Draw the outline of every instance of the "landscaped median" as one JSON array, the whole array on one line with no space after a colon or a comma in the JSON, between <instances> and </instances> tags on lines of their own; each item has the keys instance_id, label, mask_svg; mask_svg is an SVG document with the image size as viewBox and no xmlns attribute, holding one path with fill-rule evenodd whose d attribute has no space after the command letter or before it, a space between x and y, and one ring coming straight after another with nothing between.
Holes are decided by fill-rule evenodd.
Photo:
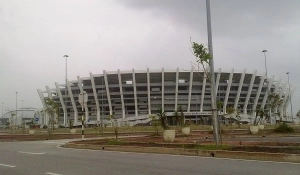
<instances>
[{"instance_id":1,"label":"landscaped median","mask_svg":"<svg viewBox=\"0 0 300 175\"><path fill-rule=\"evenodd\" d=\"M209 157L226 158L237 159L258 160L265 161L288 162L300 163L300 154L278 153L257 152L241 151L230 151L237 149L234 147L229 147L225 146L217 148L213 145L199 145L198 148L196 144L197 149L193 149L194 146L190 144L181 145L179 144L169 144L165 143L161 144L155 143L147 143L146 146L144 144L135 142L136 143L122 142L119 143L114 141L111 146L108 141L107 143L101 142L105 144L93 144L91 140L85 143L80 141L73 142L67 143L64 147L68 148L100 150L128 152L149 153L165 154L180 155L194 156ZM244 148L239 146L238 149ZM203 146L204 149L201 149L201 146ZM297 147L297 152L299 151ZM134 146L127 146L132 145ZM259 147L255 148L258 149Z\"/></svg>"}]
</instances>

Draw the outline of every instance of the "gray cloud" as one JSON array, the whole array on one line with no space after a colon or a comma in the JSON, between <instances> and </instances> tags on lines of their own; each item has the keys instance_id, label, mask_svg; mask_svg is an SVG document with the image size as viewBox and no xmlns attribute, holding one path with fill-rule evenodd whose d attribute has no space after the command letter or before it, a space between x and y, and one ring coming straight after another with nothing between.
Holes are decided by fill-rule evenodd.
<instances>
[{"instance_id":1,"label":"gray cloud","mask_svg":"<svg viewBox=\"0 0 300 175\"><path fill-rule=\"evenodd\" d=\"M40 107L41 105L36 89L47 86L54 87L54 82L64 83L65 61L62 55L69 54L68 69L69 79L76 79L76 75L87 76L90 71L96 74L102 73L103 70L130 69L144 69L148 67L152 69L159 69L163 67L170 69L178 67L185 69L190 69L190 63L194 58L189 49L190 45L190 37L197 42L207 44L205 0L131 0L97 1L68 0L40 1L36 0L12 1L1 1L0 8L0 31L1 35L0 50L0 79L1 83L0 100L5 103L5 107L14 108L15 104L15 92L19 91L19 99L24 99L26 106ZM290 72L291 84L299 89L300 84L297 79L300 75L298 69L299 61L300 29L299 12L300 1L296 0L283 1L279 0L211 0L211 6L215 63L216 68L229 69L234 68L238 70L246 69L250 71L256 70L260 73L264 73L264 58L261 51L267 48L268 68L268 75L273 75L287 81L286 72ZM299 109L299 93L297 90L294 97L295 111Z\"/></svg>"}]
</instances>

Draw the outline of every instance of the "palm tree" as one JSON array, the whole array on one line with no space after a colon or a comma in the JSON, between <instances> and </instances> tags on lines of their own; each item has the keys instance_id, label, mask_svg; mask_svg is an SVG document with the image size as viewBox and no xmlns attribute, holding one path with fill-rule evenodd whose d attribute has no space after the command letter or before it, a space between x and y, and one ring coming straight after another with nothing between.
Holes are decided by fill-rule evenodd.
<instances>
[{"instance_id":1,"label":"palm tree","mask_svg":"<svg viewBox=\"0 0 300 175\"><path fill-rule=\"evenodd\" d=\"M165 110L164 112L161 108L157 111L159 112L156 114L159 118L161 125L164 130L167 130L168 128L167 124L166 123L166 119L167 119L165 114Z\"/></svg>"},{"instance_id":2,"label":"palm tree","mask_svg":"<svg viewBox=\"0 0 300 175\"><path fill-rule=\"evenodd\" d=\"M181 106L178 106L178 110L180 113L180 125L184 125L185 123L185 117Z\"/></svg>"}]
</instances>

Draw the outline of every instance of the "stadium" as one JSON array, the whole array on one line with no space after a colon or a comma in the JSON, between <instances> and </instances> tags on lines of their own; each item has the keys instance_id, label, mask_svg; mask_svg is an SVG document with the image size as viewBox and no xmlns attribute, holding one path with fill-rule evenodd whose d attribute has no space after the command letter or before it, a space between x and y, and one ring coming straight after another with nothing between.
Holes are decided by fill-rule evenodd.
<instances>
[{"instance_id":1,"label":"stadium","mask_svg":"<svg viewBox=\"0 0 300 175\"><path fill-rule=\"evenodd\" d=\"M119 125L134 125L140 123L146 123L150 121L149 116L155 114L161 108L171 118L180 105L187 119L196 123L203 122L210 123L211 112L210 83L203 72L200 72L193 69L189 70L182 70L178 68L173 70L167 70L163 68L159 70L152 70L148 69L144 70L114 71L105 71L101 74L96 74L90 73L90 77L82 77L78 76L76 80L67 80L62 84L55 83L53 87L46 86L45 90L37 89L44 109L47 109L46 100L50 99L60 103L58 123L67 127L68 120L73 120L75 125L81 125L82 108L78 100L80 92L85 91L88 95L88 100L86 105L84 105L84 112L86 123L91 124L107 123L112 114ZM249 72L245 70L241 71L223 71L219 70L215 71L216 82L217 100L224 102L220 114L226 121L226 108L232 107L239 112L242 121L253 122L254 114L256 108L267 109L268 93L277 93L284 102L275 110L286 116L286 110L289 103L289 97L296 89L289 90L288 84L274 77L266 77L265 74L260 74L256 71ZM41 121L44 124L48 124L49 116L45 114Z\"/></svg>"}]
</instances>

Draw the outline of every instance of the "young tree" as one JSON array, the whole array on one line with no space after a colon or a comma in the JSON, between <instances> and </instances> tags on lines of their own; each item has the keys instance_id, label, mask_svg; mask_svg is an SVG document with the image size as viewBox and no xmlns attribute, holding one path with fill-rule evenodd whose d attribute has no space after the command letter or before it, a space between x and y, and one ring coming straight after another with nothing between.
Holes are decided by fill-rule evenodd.
<instances>
[{"instance_id":1,"label":"young tree","mask_svg":"<svg viewBox=\"0 0 300 175\"><path fill-rule=\"evenodd\" d=\"M192 45L193 53L196 58L196 62L198 63L197 67L199 73L199 70L202 70L204 72L204 76L208 81L210 85L211 93L211 99L212 115L214 130L214 139L216 144L218 145L219 139L219 121L217 117L217 109L215 95L215 90L213 77L214 73L208 70L210 62L211 62L213 58L212 57L209 53L207 48L202 44L199 44L195 42L192 42ZM200 63L201 67L199 65Z\"/></svg>"},{"instance_id":2,"label":"young tree","mask_svg":"<svg viewBox=\"0 0 300 175\"><path fill-rule=\"evenodd\" d=\"M278 94L274 93L270 93L268 96L268 100L269 102L268 106L271 111L272 114L273 112L273 114L277 113L277 108L282 105L283 101L283 100ZM281 115L279 117L281 122L282 118ZM271 118L271 113L270 115Z\"/></svg>"},{"instance_id":3,"label":"young tree","mask_svg":"<svg viewBox=\"0 0 300 175\"><path fill-rule=\"evenodd\" d=\"M166 130L168 129L167 122L166 123L167 118L165 114L165 113L166 112L161 109L159 109L157 114L155 114L159 117L160 123L163 129Z\"/></svg>"},{"instance_id":4,"label":"young tree","mask_svg":"<svg viewBox=\"0 0 300 175\"><path fill-rule=\"evenodd\" d=\"M232 125L232 116L235 112L235 109L232 107L230 106L226 108L227 115L229 115L230 119L230 125Z\"/></svg>"},{"instance_id":5,"label":"young tree","mask_svg":"<svg viewBox=\"0 0 300 175\"><path fill-rule=\"evenodd\" d=\"M181 106L178 106L178 111L180 112L179 125L181 125L181 126L185 124L185 115L184 114Z\"/></svg>"},{"instance_id":6,"label":"young tree","mask_svg":"<svg viewBox=\"0 0 300 175\"><path fill-rule=\"evenodd\" d=\"M159 128L158 130L158 126L160 126L160 122L157 117L156 115L150 115L152 116L148 116L152 119L151 124L154 128L156 132L155 131L157 137L159 135L158 132Z\"/></svg>"},{"instance_id":7,"label":"young tree","mask_svg":"<svg viewBox=\"0 0 300 175\"><path fill-rule=\"evenodd\" d=\"M174 111L173 117L175 118L176 124L178 126L179 126L179 122L180 118L179 120L179 115L177 111Z\"/></svg>"},{"instance_id":8,"label":"young tree","mask_svg":"<svg viewBox=\"0 0 300 175\"><path fill-rule=\"evenodd\" d=\"M59 112L59 104L53 100L49 99L46 100L47 109L45 111L50 117L49 123L51 127L50 133L53 133L54 129L54 125L59 118L58 116Z\"/></svg>"}]
</instances>

